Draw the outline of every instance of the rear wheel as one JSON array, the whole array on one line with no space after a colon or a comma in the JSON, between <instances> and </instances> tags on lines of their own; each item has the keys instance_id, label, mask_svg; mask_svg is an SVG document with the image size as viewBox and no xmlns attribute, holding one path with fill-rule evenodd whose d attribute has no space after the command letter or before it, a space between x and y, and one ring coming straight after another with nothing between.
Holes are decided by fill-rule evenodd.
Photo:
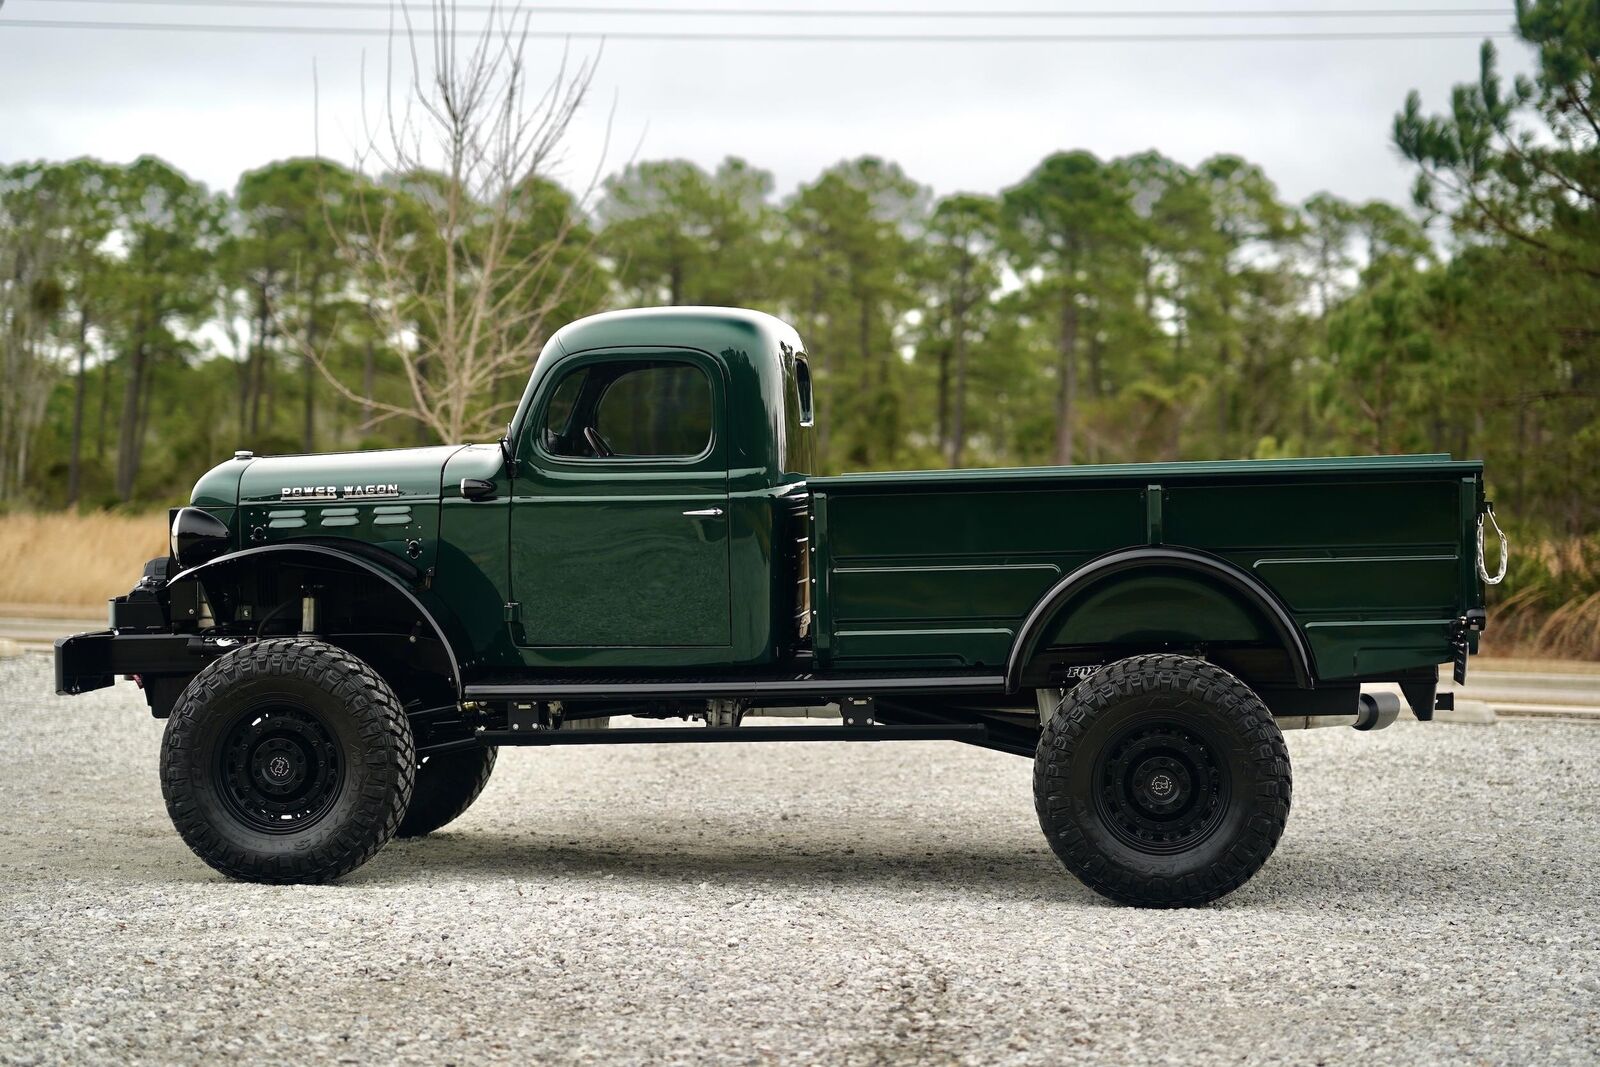
<instances>
[{"instance_id":1,"label":"rear wheel","mask_svg":"<svg viewBox=\"0 0 1600 1067\"><path fill-rule=\"evenodd\" d=\"M425 757L418 766L415 786L408 809L399 826L397 836L407 838L423 836L448 824L463 814L479 796L486 785L496 761L497 749L492 746Z\"/></svg>"},{"instance_id":2,"label":"rear wheel","mask_svg":"<svg viewBox=\"0 0 1600 1067\"><path fill-rule=\"evenodd\" d=\"M1223 669L1191 657L1148 654L1113 663L1076 685L1044 727L1035 758L1035 799L1041 825L1053 851L1071 872L1099 893L1119 902L1152 907L1194 906L1214 900L1241 886L1267 861L1284 829L1292 795L1287 749L1269 710L1247 685Z\"/></svg>"},{"instance_id":3,"label":"rear wheel","mask_svg":"<svg viewBox=\"0 0 1600 1067\"><path fill-rule=\"evenodd\" d=\"M233 878L272 883L319 882L342 876L372 857L395 833L412 793L415 757L410 725L390 688L366 663L340 648L307 637L258 641L211 663L197 675L178 700L165 730L161 762L162 789L173 823L192 850L215 869Z\"/></svg>"}]
</instances>

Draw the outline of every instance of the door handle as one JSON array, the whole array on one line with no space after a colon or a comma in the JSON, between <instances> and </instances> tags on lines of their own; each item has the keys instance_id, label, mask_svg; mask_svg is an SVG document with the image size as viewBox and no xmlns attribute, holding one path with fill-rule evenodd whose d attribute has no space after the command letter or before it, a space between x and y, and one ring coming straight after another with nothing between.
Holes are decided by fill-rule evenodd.
<instances>
[{"instance_id":1,"label":"door handle","mask_svg":"<svg viewBox=\"0 0 1600 1067\"><path fill-rule=\"evenodd\" d=\"M723 509L719 507L713 507L701 509L684 511L682 514L687 517L721 517L724 513Z\"/></svg>"}]
</instances>

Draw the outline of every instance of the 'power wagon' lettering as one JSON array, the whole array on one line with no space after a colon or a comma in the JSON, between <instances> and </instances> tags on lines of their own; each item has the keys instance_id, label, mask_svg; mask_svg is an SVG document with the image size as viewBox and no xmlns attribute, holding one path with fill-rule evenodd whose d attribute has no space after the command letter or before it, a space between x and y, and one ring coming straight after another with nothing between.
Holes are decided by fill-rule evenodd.
<instances>
[{"instance_id":1,"label":"'power wagon' lettering","mask_svg":"<svg viewBox=\"0 0 1600 1067\"><path fill-rule=\"evenodd\" d=\"M282 487L279 500L290 501L325 500L347 498L393 497L401 495L397 483L386 484L304 486Z\"/></svg>"}]
</instances>

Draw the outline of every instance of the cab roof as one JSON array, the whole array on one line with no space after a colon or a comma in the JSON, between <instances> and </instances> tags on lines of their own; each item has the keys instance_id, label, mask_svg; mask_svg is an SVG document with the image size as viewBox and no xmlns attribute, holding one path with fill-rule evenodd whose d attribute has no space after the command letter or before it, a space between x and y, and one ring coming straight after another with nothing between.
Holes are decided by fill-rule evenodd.
<instances>
[{"instance_id":1,"label":"cab roof","mask_svg":"<svg viewBox=\"0 0 1600 1067\"><path fill-rule=\"evenodd\" d=\"M772 361L785 345L793 352L801 348L798 333L784 321L766 313L748 309L724 307L674 306L617 310L585 317L561 327L551 339L565 355L598 348L649 346L693 348L729 357L731 352L744 352L752 360Z\"/></svg>"},{"instance_id":2,"label":"cab roof","mask_svg":"<svg viewBox=\"0 0 1600 1067\"><path fill-rule=\"evenodd\" d=\"M787 322L760 311L733 307L671 306L610 311L570 322L552 335L537 358L510 430L519 437L544 380L563 359L586 352L608 349L697 350L716 358L726 370L729 407L735 427L733 465L765 471L772 485L788 471L804 471L812 461L808 420L798 418L797 395L790 386L804 349L800 336Z\"/></svg>"}]
</instances>

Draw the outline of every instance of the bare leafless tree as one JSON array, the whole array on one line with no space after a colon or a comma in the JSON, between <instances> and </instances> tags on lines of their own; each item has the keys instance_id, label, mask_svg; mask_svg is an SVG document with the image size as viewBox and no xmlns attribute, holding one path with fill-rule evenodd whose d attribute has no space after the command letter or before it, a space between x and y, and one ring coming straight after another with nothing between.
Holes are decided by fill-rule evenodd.
<instances>
[{"instance_id":1,"label":"bare leafless tree","mask_svg":"<svg viewBox=\"0 0 1600 1067\"><path fill-rule=\"evenodd\" d=\"M399 358L406 387L403 400L382 399L336 374L329 357L336 331L326 330L320 343L300 342L334 389L378 421L392 417L412 418L444 442L489 434L508 406L495 403L495 385L510 376L525 376L556 323L553 314L585 282L592 256L574 253L573 244L590 241L580 215L598 183L599 165L574 205L558 194L560 210L550 210L555 169L573 120L590 92L597 55L573 63L566 51L548 76L536 82L526 53L531 17L516 4L494 5L481 29L461 28L455 0L430 0L427 23L420 26L404 3L393 9L381 114L368 115L363 71L363 136L355 157L358 171L382 177L358 193L353 204L330 205L330 226L381 334Z\"/></svg>"}]
</instances>

